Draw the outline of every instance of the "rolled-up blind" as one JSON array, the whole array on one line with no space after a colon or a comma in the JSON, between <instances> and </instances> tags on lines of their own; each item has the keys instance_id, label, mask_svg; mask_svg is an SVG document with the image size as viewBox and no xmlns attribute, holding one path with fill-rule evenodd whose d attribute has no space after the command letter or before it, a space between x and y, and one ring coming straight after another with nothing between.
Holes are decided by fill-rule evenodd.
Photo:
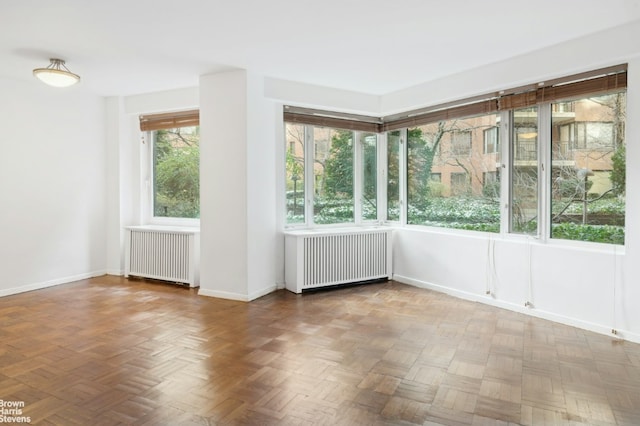
<instances>
[{"instance_id":1,"label":"rolled-up blind","mask_svg":"<svg viewBox=\"0 0 640 426\"><path fill-rule=\"evenodd\" d=\"M624 90L627 86L627 64L609 67L542 82L486 94L430 107L423 108L383 117L362 116L285 106L284 117L285 122L306 124L327 127L374 132L378 133L405 128L409 128L440 121L494 113L500 111L523 108L544 103L576 99L582 97L600 95Z\"/></svg>"},{"instance_id":2,"label":"rolled-up blind","mask_svg":"<svg viewBox=\"0 0 640 426\"><path fill-rule=\"evenodd\" d=\"M149 131L174 128L194 126L199 125L199 110L190 110L188 111L182 111L157 114L143 115L139 117L141 131Z\"/></svg>"}]
</instances>

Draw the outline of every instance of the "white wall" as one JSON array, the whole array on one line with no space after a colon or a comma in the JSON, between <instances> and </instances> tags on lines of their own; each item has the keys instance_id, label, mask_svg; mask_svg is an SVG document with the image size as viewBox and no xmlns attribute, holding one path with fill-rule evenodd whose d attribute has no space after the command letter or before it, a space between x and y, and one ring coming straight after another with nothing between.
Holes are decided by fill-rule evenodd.
<instances>
[{"instance_id":1,"label":"white wall","mask_svg":"<svg viewBox=\"0 0 640 426\"><path fill-rule=\"evenodd\" d=\"M63 89L48 87L35 80L26 82L0 79L0 114L3 132L0 141L0 248L0 269L3 275L0 284L0 296L35 289L106 273L106 195L107 181L105 129L105 102L103 98L83 92L81 85Z\"/></svg>"}]
</instances>

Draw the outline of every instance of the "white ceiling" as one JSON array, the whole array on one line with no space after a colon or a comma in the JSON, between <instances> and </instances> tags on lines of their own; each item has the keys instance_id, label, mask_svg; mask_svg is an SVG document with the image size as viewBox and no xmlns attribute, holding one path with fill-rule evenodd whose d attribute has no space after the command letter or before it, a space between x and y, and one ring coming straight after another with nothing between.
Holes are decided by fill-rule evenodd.
<instances>
[{"instance_id":1,"label":"white ceiling","mask_svg":"<svg viewBox=\"0 0 640 426\"><path fill-rule=\"evenodd\" d=\"M71 70L81 75L83 88L104 96L127 95L196 86L200 75L232 68L243 68L271 77L379 95L501 60L592 33L640 19L640 0L540 0L527 2L514 0L234 0L0 0L0 77L38 82L30 75L33 68L47 66L49 56L64 59Z\"/></svg>"}]
</instances>

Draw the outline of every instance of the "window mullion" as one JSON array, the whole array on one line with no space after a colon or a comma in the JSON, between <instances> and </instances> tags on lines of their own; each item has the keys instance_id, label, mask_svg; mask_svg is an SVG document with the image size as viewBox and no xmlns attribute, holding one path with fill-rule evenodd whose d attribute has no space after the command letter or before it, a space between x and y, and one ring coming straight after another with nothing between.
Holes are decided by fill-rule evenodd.
<instances>
[{"instance_id":1,"label":"window mullion","mask_svg":"<svg viewBox=\"0 0 640 426\"><path fill-rule=\"evenodd\" d=\"M387 152L387 133L377 134L376 147L376 151L377 159L376 164L377 174L377 221L381 223L388 220L387 213L388 209L387 194L388 165Z\"/></svg>"},{"instance_id":2,"label":"window mullion","mask_svg":"<svg viewBox=\"0 0 640 426\"><path fill-rule=\"evenodd\" d=\"M511 115L509 111L502 111L500 114L500 126L499 133L500 155L501 159L500 163L501 171L500 176L501 182L500 191L501 195L500 210L500 229L503 234L511 232L510 216L511 188L513 156L512 153L514 145L512 141L513 136L511 130Z\"/></svg>"},{"instance_id":3,"label":"window mullion","mask_svg":"<svg viewBox=\"0 0 640 426\"><path fill-rule=\"evenodd\" d=\"M314 147L315 143L314 136L314 128L310 125L304 125L304 164L305 162L304 171L305 176L304 180L305 204L304 208L305 220L307 226L314 226L314 166L315 158L314 160L315 151Z\"/></svg>"},{"instance_id":4,"label":"window mullion","mask_svg":"<svg viewBox=\"0 0 640 426\"><path fill-rule=\"evenodd\" d=\"M353 168L353 183L354 187L353 191L354 197L353 196L354 208L354 220L356 225L360 225L363 220L362 215L363 193L364 171L364 145L361 132L353 132L352 135L354 147Z\"/></svg>"},{"instance_id":5,"label":"window mullion","mask_svg":"<svg viewBox=\"0 0 640 426\"><path fill-rule=\"evenodd\" d=\"M399 186L400 198L399 202L400 208L400 225L407 225L407 182L408 184L407 174L408 170L407 166L408 162L407 155L408 151L407 146L408 146L407 139L408 130L406 128L401 130L399 156Z\"/></svg>"},{"instance_id":6,"label":"window mullion","mask_svg":"<svg viewBox=\"0 0 640 426\"><path fill-rule=\"evenodd\" d=\"M538 156L539 160L538 165L539 184L538 221L538 235L545 240L550 237L550 203L551 163L551 108L550 104L544 104L539 106L538 117Z\"/></svg>"}]
</instances>

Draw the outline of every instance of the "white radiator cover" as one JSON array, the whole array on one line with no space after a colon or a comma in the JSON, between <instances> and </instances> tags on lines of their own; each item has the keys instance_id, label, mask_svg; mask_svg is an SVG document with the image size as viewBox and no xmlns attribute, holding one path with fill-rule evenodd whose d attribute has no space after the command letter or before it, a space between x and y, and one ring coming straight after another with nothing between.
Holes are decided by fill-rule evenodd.
<instances>
[{"instance_id":1,"label":"white radiator cover","mask_svg":"<svg viewBox=\"0 0 640 426\"><path fill-rule=\"evenodd\" d=\"M349 228L347 229L315 230L302 230L285 232L285 284L287 289L299 294L304 290L336 285L361 282L392 277L392 230L388 228Z\"/></svg>"},{"instance_id":2,"label":"white radiator cover","mask_svg":"<svg viewBox=\"0 0 640 426\"><path fill-rule=\"evenodd\" d=\"M151 226L133 226L126 228L125 253L125 277L134 276L162 280L171 282L187 284L191 287L199 287L199 230L190 228Z\"/></svg>"}]
</instances>

